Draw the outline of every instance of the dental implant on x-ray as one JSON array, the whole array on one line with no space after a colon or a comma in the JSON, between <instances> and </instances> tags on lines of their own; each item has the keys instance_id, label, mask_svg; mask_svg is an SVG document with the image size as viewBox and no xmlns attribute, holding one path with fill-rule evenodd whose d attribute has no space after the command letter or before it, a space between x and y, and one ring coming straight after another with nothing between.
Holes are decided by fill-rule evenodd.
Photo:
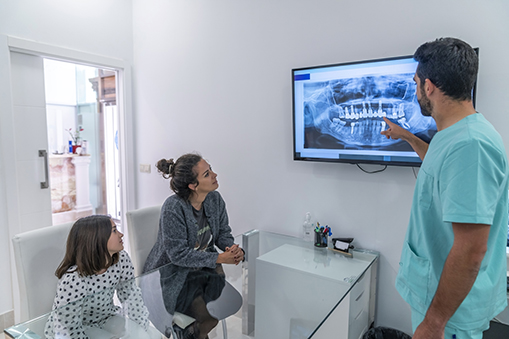
<instances>
[{"instance_id":1,"label":"dental implant on x-ray","mask_svg":"<svg viewBox=\"0 0 509 339\"><path fill-rule=\"evenodd\" d=\"M429 119L421 115L415 92L416 88L413 78L413 74L399 74L387 76L369 76L358 78L348 78L315 83L304 84L304 108L306 128L316 128L320 133L329 135L335 138L346 147L360 148L364 146L384 148L400 141L387 138L379 133L388 127L383 118L386 118L415 134L427 130L434 123Z\"/></svg>"}]
</instances>

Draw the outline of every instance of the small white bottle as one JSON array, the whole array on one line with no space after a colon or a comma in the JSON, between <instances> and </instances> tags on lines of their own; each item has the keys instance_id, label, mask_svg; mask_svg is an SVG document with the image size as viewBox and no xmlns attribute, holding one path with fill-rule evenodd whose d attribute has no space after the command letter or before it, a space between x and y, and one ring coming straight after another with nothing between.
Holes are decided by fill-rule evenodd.
<instances>
[{"instance_id":1,"label":"small white bottle","mask_svg":"<svg viewBox=\"0 0 509 339\"><path fill-rule=\"evenodd\" d=\"M88 155L88 148L87 150L88 146L88 142L87 140L83 140L81 146L81 155Z\"/></svg>"},{"instance_id":2,"label":"small white bottle","mask_svg":"<svg viewBox=\"0 0 509 339\"><path fill-rule=\"evenodd\" d=\"M309 212L307 212L305 216L305 219L303 225L303 234L302 238L306 241L312 242L313 240L313 232L311 220L311 213Z\"/></svg>"}]
</instances>

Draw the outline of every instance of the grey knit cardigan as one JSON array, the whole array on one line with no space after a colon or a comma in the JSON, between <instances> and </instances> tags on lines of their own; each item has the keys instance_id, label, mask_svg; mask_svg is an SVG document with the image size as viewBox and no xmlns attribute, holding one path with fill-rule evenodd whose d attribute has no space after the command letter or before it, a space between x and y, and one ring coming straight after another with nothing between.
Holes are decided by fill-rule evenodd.
<instances>
[{"instance_id":1,"label":"grey knit cardigan","mask_svg":"<svg viewBox=\"0 0 509 339\"><path fill-rule=\"evenodd\" d=\"M218 255L218 251L209 252L195 251L194 247L197 241L198 224L194 216L191 203L175 195L170 195L162 205L157 241L149 254L143 269L143 273L171 263L169 268L172 272L171 277L165 276L172 281L172 291L162 291L172 294L175 300L185 281L189 270L204 267L215 268ZM204 211L211 229L215 245L222 250L233 245L234 241L229 224L225 203L218 191L209 192L203 203ZM166 305L167 310L173 314L174 307Z\"/></svg>"}]
</instances>

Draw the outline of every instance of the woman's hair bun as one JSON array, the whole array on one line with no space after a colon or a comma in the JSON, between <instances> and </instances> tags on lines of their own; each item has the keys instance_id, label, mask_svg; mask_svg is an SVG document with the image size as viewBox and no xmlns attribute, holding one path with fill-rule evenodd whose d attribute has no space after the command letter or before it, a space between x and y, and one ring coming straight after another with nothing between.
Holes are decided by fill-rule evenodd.
<instances>
[{"instance_id":1,"label":"woman's hair bun","mask_svg":"<svg viewBox=\"0 0 509 339\"><path fill-rule=\"evenodd\" d=\"M166 159L162 159L157 162L156 166L159 172L162 173L163 177L166 178L173 176L174 172L175 164L173 158L172 158L168 160Z\"/></svg>"}]
</instances>

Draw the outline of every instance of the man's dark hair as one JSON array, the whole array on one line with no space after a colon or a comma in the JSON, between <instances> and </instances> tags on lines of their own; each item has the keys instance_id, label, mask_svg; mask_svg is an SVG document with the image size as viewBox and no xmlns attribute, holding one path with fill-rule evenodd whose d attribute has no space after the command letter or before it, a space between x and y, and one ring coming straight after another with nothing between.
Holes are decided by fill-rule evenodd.
<instances>
[{"instance_id":1,"label":"man's dark hair","mask_svg":"<svg viewBox=\"0 0 509 339\"><path fill-rule=\"evenodd\" d=\"M454 38L440 38L434 41L425 43L418 48L414 54L414 59L419 63L416 72L422 86L427 78L446 95L456 100L471 100L473 87L476 80L478 69L478 58L476 53L472 47L464 41Z\"/></svg>"}]
</instances>

